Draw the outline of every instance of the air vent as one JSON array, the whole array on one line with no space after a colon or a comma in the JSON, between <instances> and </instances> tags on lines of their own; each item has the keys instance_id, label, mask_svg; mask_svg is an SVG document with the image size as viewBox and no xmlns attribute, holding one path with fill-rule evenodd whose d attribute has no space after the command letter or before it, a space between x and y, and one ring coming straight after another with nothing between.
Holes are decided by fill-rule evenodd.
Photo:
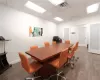
<instances>
[{"instance_id":1,"label":"air vent","mask_svg":"<svg viewBox=\"0 0 100 80\"><path fill-rule=\"evenodd\" d=\"M66 7L70 4L66 3L68 2L64 2L59 5L61 7Z\"/></svg>"}]
</instances>

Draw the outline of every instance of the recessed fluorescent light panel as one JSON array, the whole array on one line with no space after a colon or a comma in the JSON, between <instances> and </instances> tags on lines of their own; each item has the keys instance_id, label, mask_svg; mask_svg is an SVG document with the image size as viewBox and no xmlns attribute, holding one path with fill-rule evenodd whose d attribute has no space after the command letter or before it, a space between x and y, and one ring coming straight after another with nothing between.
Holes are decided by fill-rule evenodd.
<instances>
[{"instance_id":1,"label":"recessed fluorescent light panel","mask_svg":"<svg viewBox=\"0 0 100 80\"><path fill-rule=\"evenodd\" d=\"M66 0L49 0L52 4L56 6L64 2Z\"/></svg>"},{"instance_id":2,"label":"recessed fluorescent light panel","mask_svg":"<svg viewBox=\"0 0 100 80\"><path fill-rule=\"evenodd\" d=\"M63 21L63 19L59 17L58 17L53 18L57 21Z\"/></svg>"},{"instance_id":3,"label":"recessed fluorescent light panel","mask_svg":"<svg viewBox=\"0 0 100 80\"><path fill-rule=\"evenodd\" d=\"M26 7L35 11L39 13L44 13L46 10L43 8L30 1L28 1L25 5Z\"/></svg>"},{"instance_id":4,"label":"recessed fluorescent light panel","mask_svg":"<svg viewBox=\"0 0 100 80\"><path fill-rule=\"evenodd\" d=\"M95 4L94 4L87 7L87 13L89 14L90 13L97 12L99 8L99 3Z\"/></svg>"}]
</instances>

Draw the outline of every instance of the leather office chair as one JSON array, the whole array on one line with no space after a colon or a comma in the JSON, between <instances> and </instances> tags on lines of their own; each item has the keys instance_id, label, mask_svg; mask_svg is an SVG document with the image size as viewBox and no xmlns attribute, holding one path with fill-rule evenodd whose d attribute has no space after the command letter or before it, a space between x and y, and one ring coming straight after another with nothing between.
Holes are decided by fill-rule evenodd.
<instances>
[{"instance_id":1,"label":"leather office chair","mask_svg":"<svg viewBox=\"0 0 100 80\"><path fill-rule=\"evenodd\" d=\"M57 74L57 80L59 76L64 79L66 80L67 79L59 74L63 73L63 71L61 72L57 71L64 66L67 61L68 60L66 56L68 53L68 49L63 50L60 54L60 57L59 57L56 59L50 62L51 65L56 68L57 72L56 76ZM56 75L52 75L50 78L54 76Z\"/></svg>"},{"instance_id":2,"label":"leather office chair","mask_svg":"<svg viewBox=\"0 0 100 80\"><path fill-rule=\"evenodd\" d=\"M78 43L80 42L78 42L75 44L70 48L68 49L71 49L67 52L69 52L68 57L68 61L71 66L72 70L74 68L75 62L80 58L76 57L78 58L75 58L75 51L76 51L78 47Z\"/></svg>"},{"instance_id":3,"label":"leather office chair","mask_svg":"<svg viewBox=\"0 0 100 80\"><path fill-rule=\"evenodd\" d=\"M29 63L29 60L28 59L23 53L19 52L19 56L21 60L21 64L25 71L26 71L30 74L34 73L35 75L35 71L36 72L43 66L37 62L35 62ZM34 79L36 78L40 78L38 77L34 77Z\"/></svg>"},{"instance_id":4,"label":"leather office chair","mask_svg":"<svg viewBox=\"0 0 100 80\"><path fill-rule=\"evenodd\" d=\"M77 51L79 44L79 42L76 42L75 53ZM76 62L79 58L80 57L76 57L75 61L76 59ZM74 56L74 58L75 58L75 57Z\"/></svg>"},{"instance_id":5,"label":"leather office chair","mask_svg":"<svg viewBox=\"0 0 100 80\"><path fill-rule=\"evenodd\" d=\"M31 46L30 49L31 50L37 49L39 47L37 46Z\"/></svg>"},{"instance_id":6,"label":"leather office chair","mask_svg":"<svg viewBox=\"0 0 100 80\"><path fill-rule=\"evenodd\" d=\"M65 42L66 44L70 44L70 40L66 40Z\"/></svg>"},{"instance_id":7,"label":"leather office chair","mask_svg":"<svg viewBox=\"0 0 100 80\"><path fill-rule=\"evenodd\" d=\"M68 52L68 65L69 63L72 69L74 68L74 60L75 56L74 58L75 50L75 45L73 45Z\"/></svg>"},{"instance_id":8,"label":"leather office chair","mask_svg":"<svg viewBox=\"0 0 100 80\"><path fill-rule=\"evenodd\" d=\"M52 45L55 45L56 43L56 41L54 41L53 40Z\"/></svg>"},{"instance_id":9,"label":"leather office chair","mask_svg":"<svg viewBox=\"0 0 100 80\"><path fill-rule=\"evenodd\" d=\"M48 42L44 42L45 47L51 46L50 45L50 43Z\"/></svg>"},{"instance_id":10,"label":"leather office chair","mask_svg":"<svg viewBox=\"0 0 100 80\"><path fill-rule=\"evenodd\" d=\"M78 48L79 44L79 42L76 42L75 52Z\"/></svg>"}]
</instances>

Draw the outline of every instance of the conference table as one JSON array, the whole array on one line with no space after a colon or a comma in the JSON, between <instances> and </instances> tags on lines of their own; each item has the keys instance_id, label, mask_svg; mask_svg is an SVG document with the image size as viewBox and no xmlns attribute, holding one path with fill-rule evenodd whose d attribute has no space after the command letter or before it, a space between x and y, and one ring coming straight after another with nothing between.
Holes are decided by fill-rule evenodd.
<instances>
[{"instance_id":1,"label":"conference table","mask_svg":"<svg viewBox=\"0 0 100 80\"><path fill-rule=\"evenodd\" d=\"M49 74L49 76L53 74L53 73L57 73L55 72L55 68L49 64L47 63L51 62L49 61L55 59L56 57L60 55L61 51L68 48L72 46L72 44L61 43L57 44L51 45L47 47L42 47L29 51L24 52L29 55L35 59L35 60L39 62L44 66L39 70L40 76L46 76L46 78Z\"/></svg>"}]
</instances>

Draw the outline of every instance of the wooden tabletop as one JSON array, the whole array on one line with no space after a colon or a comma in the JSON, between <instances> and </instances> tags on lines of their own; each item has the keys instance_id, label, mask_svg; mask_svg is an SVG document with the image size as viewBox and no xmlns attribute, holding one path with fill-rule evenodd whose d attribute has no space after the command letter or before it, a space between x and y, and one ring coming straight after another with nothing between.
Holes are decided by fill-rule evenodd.
<instances>
[{"instance_id":1,"label":"wooden tabletop","mask_svg":"<svg viewBox=\"0 0 100 80\"><path fill-rule=\"evenodd\" d=\"M71 45L72 47L72 45L64 43L58 43L60 44L51 45L48 47L42 47L34 50L28 51L25 53L27 54L34 58L38 61L43 62L48 59L53 57L54 56L58 54L64 49L69 48Z\"/></svg>"}]
</instances>

